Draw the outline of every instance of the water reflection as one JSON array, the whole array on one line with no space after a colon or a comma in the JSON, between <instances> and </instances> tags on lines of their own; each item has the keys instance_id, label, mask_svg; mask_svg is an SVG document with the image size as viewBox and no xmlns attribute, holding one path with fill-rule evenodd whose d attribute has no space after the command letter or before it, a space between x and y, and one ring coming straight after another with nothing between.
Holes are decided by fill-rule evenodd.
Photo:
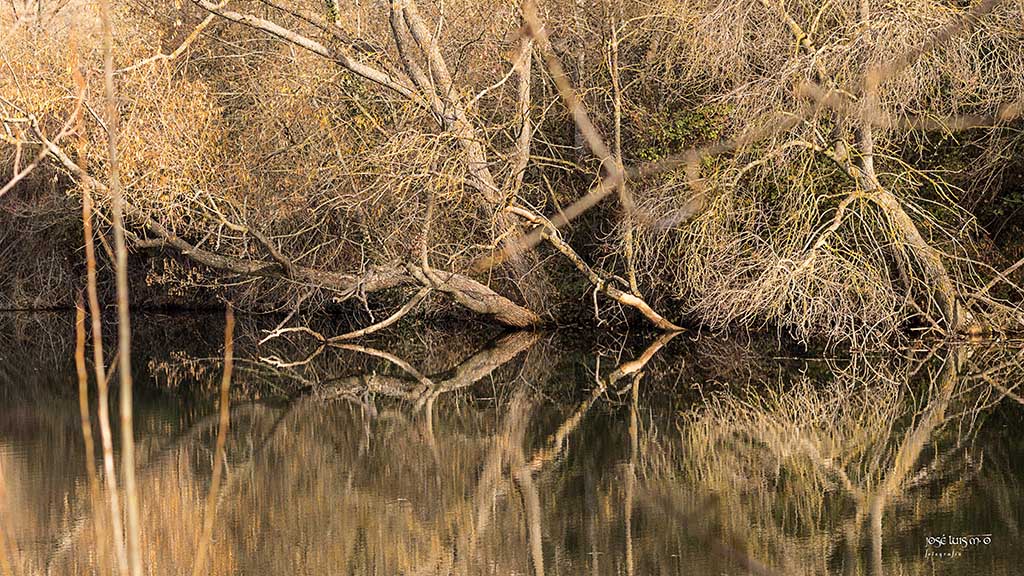
<instances>
[{"instance_id":1,"label":"water reflection","mask_svg":"<svg viewBox=\"0 0 1024 576\"><path fill-rule=\"evenodd\" d=\"M146 564L153 575L190 573L209 496L218 503L206 573L213 574L1016 574L1022 559L1020 526L1024 516L1020 477L1024 405L1017 393L1024 356L1009 346L960 347L838 359L786 358L777 349L709 337L608 344L570 335L510 334L491 340L480 334L421 333L393 342L378 340L312 354L308 342L281 339L259 345L260 331L240 329L222 482L210 496L218 422L216 407L221 365L218 333L192 338L164 332L162 320L140 321L139 370L138 456ZM74 329L61 318L35 323L21 319L0 329L4 356L0 376L0 541L15 574L92 574L102 557L95 542L71 357L61 334ZM986 534L990 543L962 544L958 537Z\"/></svg>"}]
</instances>

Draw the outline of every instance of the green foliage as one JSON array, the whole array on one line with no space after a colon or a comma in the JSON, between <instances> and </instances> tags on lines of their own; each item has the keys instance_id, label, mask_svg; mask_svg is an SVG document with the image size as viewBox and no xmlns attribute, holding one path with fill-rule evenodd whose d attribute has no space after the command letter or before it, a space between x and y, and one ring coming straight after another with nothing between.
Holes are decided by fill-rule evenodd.
<instances>
[{"instance_id":1,"label":"green foliage","mask_svg":"<svg viewBox=\"0 0 1024 576\"><path fill-rule=\"evenodd\" d=\"M727 105L702 105L694 107L681 106L677 108L670 108L652 113L651 118L647 118L644 125L633 126L638 131L634 136L635 142L631 149L636 158L643 161L654 161L680 150L698 143L713 141L722 138L725 123L731 110Z\"/></svg>"},{"instance_id":2,"label":"green foliage","mask_svg":"<svg viewBox=\"0 0 1024 576\"><path fill-rule=\"evenodd\" d=\"M329 22L338 22L339 18L338 8L336 0L325 0L326 14Z\"/></svg>"}]
</instances>

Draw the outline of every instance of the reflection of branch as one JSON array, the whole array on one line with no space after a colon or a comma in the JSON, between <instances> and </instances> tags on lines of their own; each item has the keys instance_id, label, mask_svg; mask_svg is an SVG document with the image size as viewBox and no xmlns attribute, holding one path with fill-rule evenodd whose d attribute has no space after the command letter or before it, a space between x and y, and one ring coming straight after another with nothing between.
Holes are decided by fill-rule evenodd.
<instances>
[{"instance_id":1,"label":"reflection of branch","mask_svg":"<svg viewBox=\"0 0 1024 576\"><path fill-rule=\"evenodd\" d=\"M1008 389L998 383L988 375L982 375L981 377L990 385L1000 391L1005 396L1010 398L1023 405L1024 405L1024 398L1023 398L1012 391L1012 389ZM1015 389L1019 384L1014 386Z\"/></svg>"},{"instance_id":2,"label":"reflection of branch","mask_svg":"<svg viewBox=\"0 0 1024 576\"><path fill-rule=\"evenodd\" d=\"M345 390L364 390L410 401L424 400L426 395L446 393L471 386L533 345L540 335L533 332L513 332L499 339L487 348L476 353L450 370L429 377L424 376L407 362L392 354L371 348L346 344L337 347L385 358L412 375L413 379L384 375L375 373L342 378L331 382L322 392L329 393Z\"/></svg>"},{"instance_id":3,"label":"reflection of branch","mask_svg":"<svg viewBox=\"0 0 1024 576\"><path fill-rule=\"evenodd\" d=\"M614 385L620 378L630 375L635 375L640 372L655 355L667 344L679 334L675 333L667 333L662 335L657 339L637 358L620 364L608 377L608 386Z\"/></svg>"},{"instance_id":4,"label":"reflection of branch","mask_svg":"<svg viewBox=\"0 0 1024 576\"><path fill-rule=\"evenodd\" d=\"M540 337L539 333L519 331L507 334L448 370L425 376L407 361L392 353L353 344L340 344L334 347L383 358L401 368L407 375L392 375L371 373L312 383L313 392L292 406L290 413L300 401L315 406L330 398L342 398L352 401L361 394L380 395L404 401L425 411L426 441L429 446L432 404L440 395L471 386L514 359L536 343ZM490 503L497 490L509 452L517 446L521 451L531 403L521 393L513 401L509 416L484 467L473 503L476 519L474 532L467 534L460 544L460 558L467 563L471 560L470 550L475 549L477 534L485 530L490 521ZM221 499L246 477L236 472L228 486L223 489Z\"/></svg>"},{"instance_id":5,"label":"reflection of branch","mask_svg":"<svg viewBox=\"0 0 1024 576\"><path fill-rule=\"evenodd\" d=\"M477 512L474 530L471 534L468 550L474 551L479 534L488 526L490 519L490 502L498 493L498 485L505 462L511 469L511 478L520 494L525 514L527 540L530 551L530 562L534 569L535 576L544 576L542 516L540 497L533 476L533 471L525 464L524 441L532 403L521 388L512 399L509 410L490 456L488 464L478 486L476 497Z\"/></svg>"},{"instance_id":6,"label":"reflection of branch","mask_svg":"<svg viewBox=\"0 0 1024 576\"><path fill-rule=\"evenodd\" d=\"M959 379L959 367L963 360L964 349L954 349L947 355L938 378L939 393L929 403L922 418L912 430L908 431L898 449L891 469L883 481L881 490L885 497L898 493L935 429L945 421L945 414Z\"/></svg>"},{"instance_id":7,"label":"reflection of branch","mask_svg":"<svg viewBox=\"0 0 1024 576\"><path fill-rule=\"evenodd\" d=\"M3 520L6 518L6 515L0 515L0 568L3 572L3 576L13 576L11 556L13 555L9 550L8 537L7 533L11 531ZM6 498L5 481L2 463L0 463L0 511L6 507Z\"/></svg>"},{"instance_id":8,"label":"reflection of branch","mask_svg":"<svg viewBox=\"0 0 1024 576\"><path fill-rule=\"evenodd\" d=\"M538 491L533 479L532 472L529 468L523 467L518 470L514 476L517 485L522 496L526 519L531 561L536 576L544 576L544 566L540 500Z\"/></svg>"},{"instance_id":9,"label":"reflection of branch","mask_svg":"<svg viewBox=\"0 0 1024 576\"><path fill-rule=\"evenodd\" d=\"M319 402L331 398L344 398L353 402L360 393L376 394L414 403L417 410L422 407L426 411L427 443L430 444L430 422L433 401L444 393L468 387L486 377L535 344L540 337L539 333L519 331L505 335L452 368L428 377L423 375L408 362L389 352L352 344L338 344L336 348L377 356L397 365L410 375L405 377L373 373L347 377L328 382L314 383L314 392L300 402ZM517 394L490 456L485 464L474 500L476 512L475 530L467 536L464 545L460 544L460 557L466 562L471 560L471 551L475 548L478 534L490 523L490 502L496 492L509 452L518 446L521 451L531 403L521 394ZM232 486L245 475L236 474L231 483L222 493L230 491Z\"/></svg>"},{"instance_id":10,"label":"reflection of branch","mask_svg":"<svg viewBox=\"0 0 1024 576\"><path fill-rule=\"evenodd\" d=\"M475 521L467 549L471 553L475 548L478 537L490 524L493 499L498 493L504 465L509 459L518 455L520 466L523 459L522 446L532 404L521 388L515 394L509 404L508 410L501 427L501 431L496 436L480 477L474 498L476 502Z\"/></svg>"},{"instance_id":11,"label":"reflection of branch","mask_svg":"<svg viewBox=\"0 0 1024 576\"><path fill-rule=\"evenodd\" d=\"M288 328L282 328L272 331L259 342L263 344L282 335L290 333L304 333L320 340L326 344L332 344L369 335L389 327L397 322L417 306L430 292L432 288L424 287L419 290L410 300L388 318L369 326L336 336L326 337L321 333L304 326Z\"/></svg>"},{"instance_id":12,"label":"reflection of branch","mask_svg":"<svg viewBox=\"0 0 1024 576\"><path fill-rule=\"evenodd\" d=\"M639 457L639 390L642 373L634 373L631 391L630 415L628 432L630 451L630 457L626 467L624 498L625 533L626 541L625 559L627 576L634 576L634 551L632 534L633 530L633 522L637 461Z\"/></svg>"},{"instance_id":13,"label":"reflection of branch","mask_svg":"<svg viewBox=\"0 0 1024 576\"><path fill-rule=\"evenodd\" d=\"M898 494L904 489L906 480L916 464L923 450L936 428L945 421L947 409L958 381L960 365L964 358L964 349L954 349L947 356L938 377L938 395L932 399L924 410L924 414L913 429L907 432L896 453L892 466L879 487L867 500L869 507L866 515L870 522L871 546L871 559L874 573L881 574L882 564L882 524L885 508L889 498ZM857 517L862 520L865 516L862 501L858 503Z\"/></svg>"},{"instance_id":14,"label":"reflection of branch","mask_svg":"<svg viewBox=\"0 0 1024 576\"><path fill-rule=\"evenodd\" d=\"M814 514L823 494L838 488L839 499L852 503L854 511L832 533L845 534L847 546L860 550L859 534L866 533L869 555L850 554L852 568L863 560L877 563L881 548L879 536L887 501L931 479L944 459L960 450L944 451L936 444L937 432L951 417L951 403L959 397L957 383L963 350L952 351L922 400L904 398L905 387L913 383L914 357L900 370L901 378L873 372L870 376L885 384L881 397L858 374L856 358L849 372L832 369L840 387L825 394L804 378L796 388L785 385L765 391L751 389L746 397L727 396L710 398L705 413L696 415L692 432L684 432L685 453L697 456L697 461L683 467L713 492L730 495L728 511L757 501L754 525L740 532L760 542L785 538L789 523L778 524L771 512L777 505L798 510L814 533ZM774 501L761 501L772 480L784 477L802 478ZM790 561L785 553L766 557L781 572L789 573ZM734 479L748 482L754 494L727 484Z\"/></svg>"},{"instance_id":15,"label":"reflection of branch","mask_svg":"<svg viewBox=\"0 0 1024 576\"><path fill-rule=\"evenodd\" d=\"M528 466L533 471L538 471L548 462L557 458L564 449L566 440L577 428L586 414L599 397L605 392L607 388L626 375L638 373L653 357L662 348L679 333L671 332L663 335L656 340L636 359L622 364L613 371L607 379L599 380L599 385L595 387L590 396L580 404L576 410L570 415L548 439L544 447L535 453Z\"/></svg>"},{"instance_id":16,"label":"reflection of branch","mask_svg":"<svg viewBox=\"0 0 1024 576\"><path fill-rule=\"evenodd\" d=\"M86 339L86 315L81 293L76 304L76 345L75 360L78 384L80 414L86 461L86 470L89 484L93 526L95 540L94 545L97 555L97 561L101 573L108 573L106 552L104 548L106 541L106 528L103 520L101 492L96 464L96 454L91 422L91 412L89 407L88 374L85 357Z\"/></svg>"},{"instance_id":17,"label":"reflection of branch","mask_svg":"<svg viewBox=\"0 0 1024 576\"><path fill-rule=\"evenodd\" d=\"M216 441L211 486L207 497L206 508L203 516L202 533L194 561L192 575L197 576L204 570L206 557L212 535L213 525L218 503L217 499L221 478L225 447L230 418L229 396L233 363L234 337L234 316L232 308L229 303L226 314L224 363L219 402L219 418L218 433Z\"/></svg>"},{"instance_id":18,"label":"reflection of branch","mask_svg":"<svg viewBox=\"0 0 1024 576\"><path fill-rule=\"evenodd\" d=\"M338 348L357 352L385 359L408 373L420 383L426 386L433 386L433 382L410 364L406 361L395 355L388 352L369 347L350 344L337 345Z\"/></svg>"},{"instance_id":19,"label":"reflection of branch","mask_svg":"<svg viewBox=\"0 0 1024 576\"><path fill-rule=\"evenodd\" d=\"M212 414L192 424L188 430L181 432L167 442L155 449L155 453L139 465L138 474L144 478L151 473L158 473L160 464L164 462L174 454L176 449L196 439L220 422L220 414ZM47 553L45 565L48 571L66 553L74 549L73 545L79 537L85 523L76 523L61 535L52 539L55 543L51 550ZM265 408L263 404L249 403L233 407L231 417L236 420L241 415L259 412ZM151 454L150 450L145 452L141 455Z\"/></svg>"},{"instance_id":20,"label":"reflection of branch","mask_svg":"<svg viewBox=\"0 0 1024 576\"><path fill-rule=\"evenodd\" d=\"M504 336L496 341L492 346L475 354L458 365L454 370L452 376L440 381L437 386L440 391L448 391L466 387L483 378L521 353L534 345L540 337L539 333L531 332L514 332Z\"/></svg>"}]
</instances>

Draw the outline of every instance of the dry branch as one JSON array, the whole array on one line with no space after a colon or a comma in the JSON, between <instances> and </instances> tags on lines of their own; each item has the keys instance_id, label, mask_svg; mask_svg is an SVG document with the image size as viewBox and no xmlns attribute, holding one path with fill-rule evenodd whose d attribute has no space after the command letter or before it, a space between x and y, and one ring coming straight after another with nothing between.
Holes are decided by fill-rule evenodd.
<instances>
[{"instance_id":1,"label":"dry branch","mask_svg":"<svg viewBox=\"0 0 1024 576\"><path fill-rule=\"evenodd\" d=\"M593 284L596 290L601 292L623 305L634 308L640 312L658 329L673 332L683 331L683 329L669 321L655 311L639 296L623 291L615 287L614 281L603 277L584 261L562 238L558 230L546 219L524 208L513 206L506 209L511 213L522 217L541 229L541 236L572 262L575 267Z\"/></svg>"},{"instance_id":2,"label":"dry branch","mask_svg":"<svg viewBox=\"0 0 1024 576\"><path fill-rule=\"evenodd\" d=\"M227 19L268 33L326 58L334 61L356 75L393 91L408 98L415 99L413 90L388 74L356 60L344 50L332 51L321 43L279 25L271 21L251 15L224 9L221 5L207 0L193 0L194 3L206 10Z\"/></svg>"},{"instance_id":3,"label":"dry branch","mask_svg":"<svg viewBox=\"0 0 1024 576\"><path fill-rule=\"evenodd\" d=\"M339 335L328 337L307 327L302 326L289 328L279 328L269 332L267 336L260 340L260 345L281 336L292 333L302 333L310 335L325 344L333 344L356 339L372 334L392 326L418 306L433 289L424 286L414 296L395 312L387 318L366 327Z\"/></svg>"}]
</instances>

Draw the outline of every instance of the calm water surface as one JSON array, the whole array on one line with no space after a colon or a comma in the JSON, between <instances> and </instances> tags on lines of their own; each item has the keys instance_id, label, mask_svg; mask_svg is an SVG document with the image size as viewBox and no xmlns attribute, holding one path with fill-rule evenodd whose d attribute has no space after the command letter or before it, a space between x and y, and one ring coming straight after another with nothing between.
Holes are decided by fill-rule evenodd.
<instances>
[{"instance_id":1,"label":"calm water surface","mask_svg":"<svg viewBox=\"0 0 1024 576\"><path fill-rule=\"evenodd\" d=\"M1018 575L1024 573L1024 409L1016 386L1024 380L1024 358L1014 346L992 344L831 358L780 350L776 344L684 335L669 341L651 336L604 342L576 334L488 334L482 330L411 333L318 352L314 342L298 337L259 344L265 333L243 320L237 331L237 364L230 391L230 422L223 454L216 451L222 346L222 318L139 316L135 322L136 433L145 561L151 575L190 574L204 517L213 513L211 561L200 573L218 575L562 575L761 574ZM74 372L72 319L63 315L0 316L0 547L14 574L93 574L109 560L109 537L98 546L93 528L108 529L105 515L93 513ZM215 459L225 470L215 494L210 494Z\"/></svg>"}]
</instances>

